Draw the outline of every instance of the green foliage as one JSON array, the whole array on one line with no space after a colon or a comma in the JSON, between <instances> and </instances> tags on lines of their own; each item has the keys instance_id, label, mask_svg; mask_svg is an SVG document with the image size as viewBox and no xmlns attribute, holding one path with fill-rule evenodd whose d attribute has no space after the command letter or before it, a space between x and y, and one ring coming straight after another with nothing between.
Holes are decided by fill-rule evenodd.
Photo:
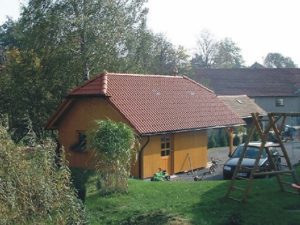
<instances>
[{"instance_id":1,"label":"green foliage","mask_svg":"<svg viewBox=\"0 0 300 225\"><path fill-rule=\"evenodd\" d=\"M223 129L219 130L219 146L222 147L228 146L228 133L224 130L226 129Z\"/></svg>"},{"instance_id":2,"label":"green foliage","mask_svg":"<svg viewBox=\"0 0 300 225\"><path fill-rule=\"evenodd\" d=\"M222 39L224 40L219 41L217 45L217 49L215 57L215 63L214 67L217 68L239 68L243 67L244 61L242 56L240 52L241 52L240 48L229 38Z\"/></svg>"},{"instance_id":3,"label":"green foliage","mask_svg":"<svg viewBox=\"0 0 300 225\"><path fill-rule=\"evenodd\" d=\"M253 134L252 141L260 141L260 137L258 132L256 129Z\"/></svg>"},{"instance_id":4,"label":"green foliage","mask_svg":"<svg viewBox=\"0 0 300 225\"><path fill-rule=\"evenodd\" d=\"M135 144L135 137L133 132L130 127L123 123L119 122L114 122L110 120L103 120L101 121L96 121L96 128L88 132L88 142L89 148L95 150L97 157L96 167L98 172L100 176L99 181L100 179L101 193L106 194L113 192L126 192L128 187L128 179L130 174L131 162L133 157Z\"/></svg>"},{"instance_id":5,"label":"green foliage","mask_svg":"<svg viewBox=\"0 0 300 225\"><path fill-rule=\"evenodd\" d=\"M228 134L225 129L212 129L208 134L208 148L220 147L224 147L228 146L228 142L229 138Z\"/></svg>"},{"instance_id":6,"label":"green foliage","mask_svg":"<svg viewBox=\"0 0 300 225\"><path fill-rule=\"evenodd\" d=\"M233 139L233 144L234 146L238 146L240 143L240 137L237 135L235 135Z\"/></svg>"},{"instance_id":7,"label":"green foliage","mask_svg":"<svg viewBox=\"0 0 300 225\"><path fill-rule=\"evenodd\" d=\"M86 169L76 168L70 168L71 173L71 177L72 183L73 185L76 190L77 196L83 203L85 202L86 194L86 184L90 176L94 174L94 171Z\"/></svg>"},{"instance_id":8,"label":"green foliage","mask_svg":"<svg viewBox=\"0 0 300 225\"><path fill-rule=\"evenodd\" d=\"M245 143L247 141L248 135L247 134L243 134L242 139L242 143Z\"/></svg>"},{"instance_id":9,"label":"green foliage","mask_svg":"<svg viewBox=\"0 0 300 225\"><path fill-rule=\"evenodd\" d=\"M212 133L209 135L208 142L208 148L212 148L217 147L216 136L214 133Z\"/></svg>"},{"instance_id":10,"label":"green foliage","mask_svg":"<svg viewBox=\"0 0 300 225\"><path fill-rule=\"evenodd\" d=\"M279 53L268 53L264 60L264 65L268 68L296 68L297 66L290 57L285 57Z\"/></svg>"},{"instance_id":11,"label":"green foliage","mask_svg":"<svg viewBox=\"0 0 300 225\"><path fill-rule=\"evenodd\" d=\"M160 74L172 74L176 67L180 73L189 73L189 63L187 51L181 47L174 47L164 36L155 34L146 27L146 16L148 11L145 7L146 0L88 0L84 1L64 0L57 1L51 0L30 0L22 9L20 17L17 21L7 20L0 28L0 114L9 114L9 129L15 134L14 139L19 141L27 131L28 117L32 122L32 128L37 135L37 139L44 139L47 135L43 128L47 120L68 93L70 89L81 84L93 74L93 75L105 70L113 72L145 73Z\"/></svg>"},{"instance_id":12,"label":"green foliage","mask_svg":"<svg viewBox=\"0 0 300 225\"><path fill-rule=\"evenodd\" d=\"M215 40L213 35L209 31L205 30L201 32L201 33L199 38L197 42L198 46L198 50L194 57L192 58L191 63L193 71L196 72L200 68L239 68L243 67L244 61L240 49L235 42L233 42L230 38L226 38L222 40Z\"/></svg>"},{"instance_id":13,"label":"green foliage","mask_svg":"<svg viewBox=\"0 0 300 225\"><path fill-rule=\"evenodd\" d=\"M70 182L70 172L62 160L60 169L55 164L55 154L53 142L44 142L43 144L31 147L16 146L9 137L5 129L0 128L0 215L1 213L0 224L84 224L86 224L83 208L75 193Z\"/></svg>"}]
</instances>

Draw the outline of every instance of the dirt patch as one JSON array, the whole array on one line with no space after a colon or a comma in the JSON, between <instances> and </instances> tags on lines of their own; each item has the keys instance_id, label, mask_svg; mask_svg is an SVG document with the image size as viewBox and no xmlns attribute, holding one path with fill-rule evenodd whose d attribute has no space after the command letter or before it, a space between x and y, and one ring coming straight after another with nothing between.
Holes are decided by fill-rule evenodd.
<instances>
[{"instance_id":1,"label":"dirt patch","mask_svg":"<svg viewBox=\"0 0 300 225\"><path fill-rule=\"evenodd\" d=\"M186 219L179 217L181 216L165 213L167 212L155 211L156 212L151 212L134 216L129 218L121 224L124 225L146 225L144 224L151 225L191 225L191 223Z\"/></svg>"}]
</instances>

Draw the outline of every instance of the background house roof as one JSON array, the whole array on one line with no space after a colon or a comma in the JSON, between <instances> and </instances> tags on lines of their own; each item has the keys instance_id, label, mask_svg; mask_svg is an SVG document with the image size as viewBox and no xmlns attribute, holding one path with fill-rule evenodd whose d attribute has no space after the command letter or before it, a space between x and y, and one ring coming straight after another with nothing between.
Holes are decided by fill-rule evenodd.
<instances>
[{"instance_id":1,"label":"background house roof","mask_svg":"<svg viewBox=\"0 0 300 225\"><path fill-rule=\"evenodd\" d=\"M129 122L140 134L148 134L166 132L179 131L237 125L243 124L243 121L234 113L220 100L216 96L213 92L192 80L186 77L178 76L170 76L148 75L124 74L106 73L100 75L81 86L73 90L69 95L70 97L79 96L101 95L106 96L108 100Z\"/></svg>"},{"instance_id":2,"label":"background house roof","mask_svg":"<svg viewBox=\"0 0 300 225\"><path fill-rule=\"evenodd\" d=\"M245 68L243 69L200 69L197 73L193 78L198 82L213 90L218 95L246 95L250 97L269 96L296 96L299 94L300 86L300 69L273 69L263 68L257 69Z\"/></svg>"},{"instance_id":3,"label":"background house roof","mask_svg":"<svg viewBox=\"0 0 300 225\"><path fill-rule=\"evenodd\" d=\"M233 96L218 96L218 98L222 100L230 109L236 113L242 118L246 118L251 117L251 113L257 112L258 113L263 116L267 115L266 111L265 111L261 108L252 100L247 96L245 95L237 95Z\"/></svg>"}]
</instances>

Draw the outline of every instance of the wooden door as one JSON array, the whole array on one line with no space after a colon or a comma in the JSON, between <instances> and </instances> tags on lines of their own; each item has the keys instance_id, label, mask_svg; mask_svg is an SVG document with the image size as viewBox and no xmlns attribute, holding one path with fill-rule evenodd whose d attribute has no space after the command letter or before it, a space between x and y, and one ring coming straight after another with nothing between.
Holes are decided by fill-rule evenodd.
<instances>
[{"instance_id":1,"label":"wooden door","mask_svg":"<svg viewBox=\"0 0 300 225\"><path fill-rule=\"evenodd\" d=\"M162 170L166 170L168 174L173 174L174 170L173 169L173 160L174 156L173 151L173 136L171 135L165 135L161 136L161 168Z\"/></svg>"}]
</instances>

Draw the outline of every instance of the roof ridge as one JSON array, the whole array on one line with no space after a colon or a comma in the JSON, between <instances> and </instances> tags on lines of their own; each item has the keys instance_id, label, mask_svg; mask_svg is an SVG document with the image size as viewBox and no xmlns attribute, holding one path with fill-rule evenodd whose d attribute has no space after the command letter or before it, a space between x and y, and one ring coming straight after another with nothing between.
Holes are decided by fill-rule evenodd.
<instances>
[{"instance_id":1,"label":"roof ridge","mask_svg":"<svg viewBox=\"0 0 300 225\"><path fill-rule=\"evenodd\" d=\"M168 75L152 74L142 74L126 73L114 73L108 72L107 74L108 76L112 75L121 76L128 76L143 77L154 77L169 78L182 78L185 76L181 75L172 76L174 75Z\"/></svg>"}]
</instances>

